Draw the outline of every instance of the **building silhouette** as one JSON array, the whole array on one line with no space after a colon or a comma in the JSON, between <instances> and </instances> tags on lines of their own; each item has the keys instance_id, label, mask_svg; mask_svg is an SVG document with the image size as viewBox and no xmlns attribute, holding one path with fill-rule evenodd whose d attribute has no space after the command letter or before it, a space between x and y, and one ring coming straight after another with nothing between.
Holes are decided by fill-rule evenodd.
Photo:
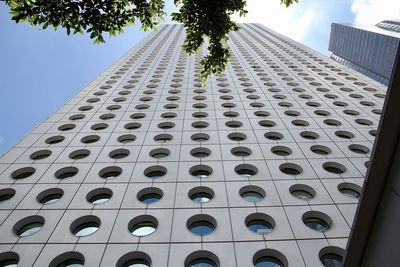
<instances>
[{"instance_id":1,"label":"building silhouette","mask_svg":"<svg viewBox=\"0 0 400 267\"><path fill-rule=\"evenodd\" d=\"M350 24L345 24L333 23L331 26L331 32L329 45L329 49L332 53L331 58L338 62L358 71L388 86L394 64L395 56L400 39L400 21L394 20L386 20L374 25Z\"/></svg>"},{"instance_id":2,"label":"building silhouette","mask_svg":"<svg viewBox=\"0 0 400 267\"><path fill-rule=\"evenodd\" d=\"M212 76L202 88L200 77L202 53L190 57L180 49L185 36L183 25L161 25L159 32L151 34L112 65L0 158L0 266L140 266L169 267L184 266L202 267L293 266L340 266L346 246L377 128L385 95L385 86L314 51L258 24L242 24L241 30L232 34L229 42L233 57L222 76Z\"/></svg>"}]
</instances>

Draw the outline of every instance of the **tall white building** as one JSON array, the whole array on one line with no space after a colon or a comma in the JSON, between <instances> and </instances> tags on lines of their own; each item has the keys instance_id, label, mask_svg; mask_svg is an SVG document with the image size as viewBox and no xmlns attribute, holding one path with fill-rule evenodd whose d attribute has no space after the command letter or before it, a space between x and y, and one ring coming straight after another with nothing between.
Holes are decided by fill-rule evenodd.
<instances>
[{"instance_id":1,"label":"tall white building","mask_svg":"<svg viewBox=\"0 0 400 267\"><path fill-rule=\"evenodd\" d=\"M153 33L106 70L50 117L36 128L0 158L0 266L88 266L221 267L340 266L352 223L378 124L385 93L385 86L269 29L257 24L243 24L241 30L232 34L229 43L232 53L231 62L222 76L209 78L205 87L201 87L199 76L201 54L189 58L180 48L185 36L183 25L162 25L158 33Z\"/></svg>"}]
</instances>

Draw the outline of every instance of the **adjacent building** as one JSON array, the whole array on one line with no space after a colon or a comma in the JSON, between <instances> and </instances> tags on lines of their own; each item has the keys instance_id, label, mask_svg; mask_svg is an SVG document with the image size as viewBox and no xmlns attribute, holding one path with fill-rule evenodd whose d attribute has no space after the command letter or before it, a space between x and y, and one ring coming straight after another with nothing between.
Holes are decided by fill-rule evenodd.
<instances>
[{"instance_id":1,"label":"adjacent building","mask_svg":"<svg viewBox=\"0 0 400 267\"><path fill-rule=\"evenodd\" d=\"M0 158L0 266L39 267L75 266L198 267L289 267L329 267L341 265L373 144L385 95L385 86L314 51L258 24L243 24L240 31L231 34L230 43L232 57L227 69L221 76L212 76L202 88L199 77L202 54L189 56L180 49L185 36L183 25L163 25L113 64Z\"/></svg>"},{"instance_id":2,"label":"adjacent building","mask_svg":"<svg viewBox=\"0 0 400 267\"><path fill-rule=\"evenodd\" d=\"M332 53L331 58L340 63L358 71L369 77L382 83L388 85L391 75L394 63L396 52L399 45L400 37L400 20L386 20L374 25L350 24L345 24L333 23L331 26L331 32L329 45L329 49Z\"/></svg>"}]
</instances>

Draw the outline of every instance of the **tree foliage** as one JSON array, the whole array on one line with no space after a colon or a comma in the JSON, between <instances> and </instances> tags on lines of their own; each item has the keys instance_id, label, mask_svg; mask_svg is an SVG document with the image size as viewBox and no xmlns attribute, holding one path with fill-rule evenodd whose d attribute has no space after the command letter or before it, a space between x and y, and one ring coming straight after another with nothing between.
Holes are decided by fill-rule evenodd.
<instances>
[{"instance_id":1,"label":"tree foliage","mask_svg":"<svg viewBox=\"0 0 400 267\"><path fill-rule=\"evenodd\" d=\"M160 23L166 14L164 10L165 6L164 0L0 0L8 5L11 10L12 19L17 22L26 22L36 27L44 29L51 25L55 29L62 27L66 29L68 35L85 32L90 34L95 43L104 42L104 34L107 33L111 36L122 33L125 27L132 25L138 20L141 24L141 30L155 29L156 25ZM206 39L208 52L201 62L203 68L201 74L203 81L211 74L220 74L225 68L231 55L227 43L229 32L239 30L239 25L231 20L230 16L237 12L242 17L248 12L245 10L246 0L174 0L179 10L171 15L174 21L182 23L186 29L186 38L183 45L183 49L190 54L196 53L202 46ZM287 7L298 0L281 0L281 4Z\"/></svg>"}]
</instances>

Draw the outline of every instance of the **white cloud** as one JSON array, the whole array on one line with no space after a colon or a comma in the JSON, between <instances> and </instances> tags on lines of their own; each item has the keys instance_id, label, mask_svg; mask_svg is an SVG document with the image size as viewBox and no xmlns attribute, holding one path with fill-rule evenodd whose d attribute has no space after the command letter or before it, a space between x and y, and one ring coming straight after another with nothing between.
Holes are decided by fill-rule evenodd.
<instances>
[{"instance_id":1,"label":"white cloud","mask_svg":"<svg viewBox=\"0 0 400 267\"><path fill-rule=\"evenodd\" d=\"M354 21L359 23L366 24L376 24L376 23L386 19L400 19L400 0L353 0L351 8L352 11L355 15L355 19Z\"/></svg>"},{"instance_id":2,"label":"white cloud","mask_svg":"<svg viewBox=\"0 0 400 267\"><path fill-rule=\"evenodd\" d=\"M247 0L247 5L246 9L250 12L246 16L241 18L236 14L233 18L235 21L243 23L260 23L282 34L300 42L306 37L310 30L312 24L315 23L318 18L318 13L313 8L303 8L304 6L299 4L295 4L288 8L280 4L280 0L270 0L266 1L254 0Z\"/></svg>"}]
</instances>

